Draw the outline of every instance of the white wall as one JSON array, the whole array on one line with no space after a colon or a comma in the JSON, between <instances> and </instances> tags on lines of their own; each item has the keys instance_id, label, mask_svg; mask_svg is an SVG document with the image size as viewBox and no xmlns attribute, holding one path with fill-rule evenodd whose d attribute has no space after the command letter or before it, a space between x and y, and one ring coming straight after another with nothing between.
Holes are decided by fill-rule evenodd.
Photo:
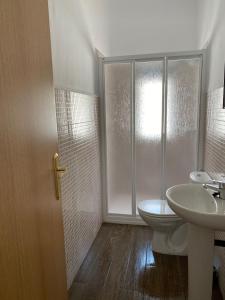
<instances>
[{"instance_id":1,"label":"white wall","mask_svg":"<svg viewBox=\"0 0 225 300\"><path fill-rule=\"evenodd\" d=\"M156 0L88 0L84 1L80 0L49 0L49 5L52 51L54 80L56 87L68 88L89 93L98 93L98 86L97 65L95 51L95 47L99 50L106 56L150 53L159 52L192 50L197 49L197 33L196 29L197 19L197 4L196 0Z\"/></svg>"},{"instance_id":2,"label":"white wall","mask_svg":"<svg viewBox=\"0 0 225 300\"><path fill-rule=\"evenodd\" d=\"M197 1L195 0L128 0L85 0L84 4L87 17L91 25L90 31L92 32L93 39L95 46L107 56L150 53L160 52L193 50L197 48Z\"/></svg>"},{"instance_id":3,"label":"white wall","mask_svg":"<svg viewBox=\"0 0 225 300\"><path fill-rule=\"evenodd\" d=\"M198 14L199 48L207 48L207 67L206 72L207 78L206 87L206 91L210 91L207 96L208 106L206 129L206 142L205 169L209 172L213 170L213 174L217 173L220 174L225 172L224 168L224 164L222 164L224 156L224 143L221 143L221 136L224 135L224 113L222 109L222 98L223 96L222 89L217 89L223 86L225 55L225 20L224 16L225 8L225 0L198 0L199 7L198 10ZM224 299L225 297L225 249L217 246L215 252L219 258L219 278L220 286ZM216 238L225 240L225 233L216 232ZM219 160L221 163L217 164ZM214 179L219 179L215 177Z\"/></svg>"},{"instance_id":4,"label":"white wall","mask_svg":"<svg viewBox=\"0 0 225 300\"><path fill-rule=\"evenodd\" d=\"M225 19L224 15L225 9L225 0L198 0L199 4L199 10L198 18L199 22L198 26L199 30L199 38L198 36L199 43L198 45L199 49L207 47L207 90L212 90L217 88L223 86L223 80L225 57Z\"/></svg>"},{"instance_id":5,"label":"white wall","mask_svg":"<svg viewBox=\"0 0 225 300\"><path fill-rule=\"evenodd\" d=\"M97 94L98 90L97 64L95 50L89 33L82 6L79 0L49 0L49 9L50 21L51 37L52 51L53 67L54 83L56 87L71 89L78 91L82 91L86 93Z\"/></svg>"}]
</instances>

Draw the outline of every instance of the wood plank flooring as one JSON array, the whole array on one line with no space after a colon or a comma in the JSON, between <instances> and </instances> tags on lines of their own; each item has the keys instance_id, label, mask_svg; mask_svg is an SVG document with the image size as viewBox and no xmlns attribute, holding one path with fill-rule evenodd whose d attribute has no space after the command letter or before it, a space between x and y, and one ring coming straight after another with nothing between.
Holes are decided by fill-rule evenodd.
<instances>
[{"instance_id":1,"label":"wood plank flooring","mask_svg":"<svg viewBox=\"0 0 225 300\"><path fill-rule=\"evenodd\" d=\"M166 300L183 300L187 299L187 257L164 255L153 253L151 247L152 230L146 226L139 226L108 224L103 224L93 244L78 273L70 290L70 300ZM218 300L222 299L219 291L215 288L213 300Z\"/></svg>"}]
</instances>

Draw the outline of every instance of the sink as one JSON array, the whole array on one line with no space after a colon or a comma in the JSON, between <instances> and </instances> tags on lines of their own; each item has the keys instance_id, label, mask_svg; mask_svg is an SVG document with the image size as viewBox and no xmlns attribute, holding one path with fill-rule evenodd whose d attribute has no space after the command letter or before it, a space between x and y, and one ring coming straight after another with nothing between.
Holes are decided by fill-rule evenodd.
<instances>
[{"instance_id":1,"label":"sink","mask_svg":"<svg viewBox=\"0 0 225 300\"><path fill-rule=\"evenodd\" d=\"M166 195L168 200L168 204L174 212L188 223L188 300L211 300L212 294L213 268L214 252L214 236L216 230L225 231L225 201L218 198L214 198L213 195L200 184L182 184L171 187L167 190Z\"/></svg>"},{"instance_id":2,"label":"sink","mask_svg":"<svg viewBox=\"0 0 225 300\"><path fill-rule=\"evenodd\" d=\"M172 187L168 189L166 193L169 205L177 215L181 216L185 220L190 223L194 224L211 229L216 230L225 231L225 201L220 199L215 199L202 185L198 184L180 184Z\"/></svg>"}]
</instances>

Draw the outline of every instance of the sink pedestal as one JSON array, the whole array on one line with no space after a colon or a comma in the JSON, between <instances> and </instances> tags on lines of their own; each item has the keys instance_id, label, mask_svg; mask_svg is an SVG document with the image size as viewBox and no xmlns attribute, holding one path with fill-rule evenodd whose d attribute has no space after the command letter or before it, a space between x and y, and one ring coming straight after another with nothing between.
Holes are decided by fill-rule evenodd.
<instances>
[{"instance_id":1,"label":"sink pedestal","mask_svg":"<svg viewBox=\"0 0 225 300\"><path fill-rule=\"evenodd\" d=\"M188 300L211 300L212 294L213 268L214 246L214 231L209 229L198 226L192 224L188 224Z\"/></svg>"},{"instance_id":2,"label":"sink pedestal","mask_svg":"<svg viewBox=\"0 0 225 300\"><path fill-rule=\"evenodd\" d=\"M168 189L166 193L169 206L173 209L176 214L188 222L188 265L189 269L188 274L189 284L188 291L189 295L188 300L211 300L212 291L213 271L214 243L214 231L225 231L225 200L215 197L201 185L195 184L182 184L180 185L174 186Z\"/></svg>"}]
</instances>

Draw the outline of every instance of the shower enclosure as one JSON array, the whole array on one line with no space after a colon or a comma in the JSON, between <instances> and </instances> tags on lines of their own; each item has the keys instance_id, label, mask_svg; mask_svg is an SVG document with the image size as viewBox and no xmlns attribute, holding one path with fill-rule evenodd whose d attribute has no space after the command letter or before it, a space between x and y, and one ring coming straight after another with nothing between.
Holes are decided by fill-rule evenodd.
<instances>
[{"instance_id":1,"label":"shower enclosure","mask_svg":"<svg viewBox=\"0 0 225 300\"><path fill-rule=\"evenodd\" d=\"M111 221L139 222L137 207L139 201L146 199L164 199L166 189L173 185L188 182L190 171L202 167L202 152L203 134L200 121L203 115L204 104L201 100L203 57L203 52L195 52L195 53L143 56L108 58L101 59L102 104L103 138L103 170L104 220Z\"/></svg>"}]
</instances>

